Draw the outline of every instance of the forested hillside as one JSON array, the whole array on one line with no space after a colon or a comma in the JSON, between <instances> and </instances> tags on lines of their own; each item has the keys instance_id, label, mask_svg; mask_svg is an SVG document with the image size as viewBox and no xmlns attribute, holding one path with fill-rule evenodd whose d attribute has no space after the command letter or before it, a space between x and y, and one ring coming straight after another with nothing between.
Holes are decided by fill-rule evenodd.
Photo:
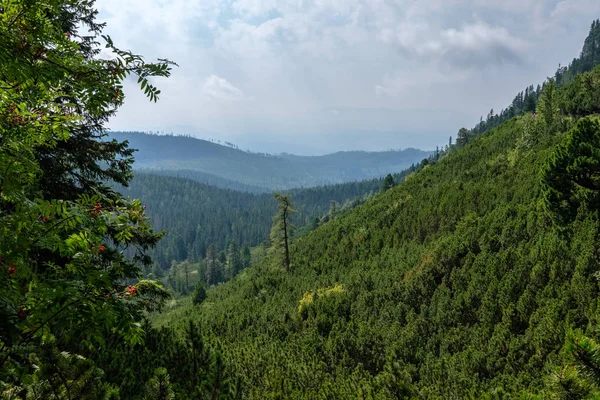
<instances>
[{"instance_id":1,"label":"forested hillside","mask_svg":"<svg viewBox=\"0 0 600 400\"><path fill-rule=\"evenodd\" d=\"M491 117L477 130L460 129L456 142L426 158L416 153L341 153L311 159L246 153L189 138L129 134L150 144L154 152L172 171L197 170L202 178L233 184L243 177L250 191L267 186L281 188L319 179L336 182L358 174L381 177L407 163L412 166L401 174L355 183L291 190L271 196L216 188L193 180L141 173L134 179L133 152L123 141L105 139L104 126L123 104L125 81L135 82L151 102L162 94L155 84L168 77L176 64L164 58L150 63L138 54L120 48L104 32L93 0L19 0L0 5L0 397L8 399L93 400L264 399L600 399L600 110L599 21L594 22L580 56L528 96L527 107ZM253 260L249 243L268 232L268 241ZM410 154L418 160L396 164L396 155ZM166 237L152 228L153 224L171 229ZM366 160L357 170L339 166ZM165 278L160 263L173 265ZM157 263L149 257L156 246Z\"/></svg>"},{"instance_id":2,"label":"forested hillside","mask_svg":"<svg viewBox=\"0 0 600 400\"><path fill-rule=\"evenodd\" d=\"M155 320L161 325L185 329L188 318L201 327L206 345L218 341L225 373L245 398L348 398L362 392L364 398L488 398L543 395L582 390L576 372L549 374L563 363L561 351L572 327L593 334L598 318L598 241L600 226L597 210L600 127L597 116L580 119L578 115L596 112L597 103L589 103L576 114L569 112L582 99L600 95L600 69L579 77L559 93L550 85L545 86L538 113L513 119L469 142L408 178L405 182L293 243L290 272L268 259L242 273L230 283L213 288L199 307L183 301L180 306ZM580 348L576 339L574 359L595 346Z\"/></svg>"},{"instance_id":3,"label":"forested hillside","mask_svg":"<svg viewBox=\"0 0 600 400\"><path fill-rule=\"evenodd\" d=\"M142 199L153 228L157 231L166 231L165 235L151 252L155 263L165 272L173 262L187 261L195 263L206 257L206 250L211 245L216 246L217 251L225 251L233 241L241 248L245 246L254 247L268 240L272 217L276 209L276 202L272 193L256 194L220 188L185 179L146 173L136 172L134 179L130 182L129 187L120 187L118 190L125 195ZM382 178L371 180L303 189L295 189L284 192L291 196L298 212L294 215L293 223L301 229L298 233L310 231L328 220L330 212L337 215L363 202L368 198L379 192L383 182ZM413 167L393 176L395 182L401 182L405 176L417 167Z\"/></svg>"},{"instance_id":4,"label":"forested hillside","mask_svg":"<svg viewBox=\"0 0 600 400\"><path fill-rule=\"evenodd\" d=\"M568 66L559 66L554 77L554 81L558 87L562 87L573 81L576 76L591 70L600 63L600 20L595 20L590 27L590 31L584 42L580 55L572 60ZM495 127L502 123L511 119L529 112L535 112L541 91L542 87L539 83L535 88L531 85L516 95L511 104L499 113L495 113L493 109L487 114L485 120L482 115L480 122L469 132L473 137Z\"/></svg>"},{"instance_id":5,"label":"forested hillside","mask_svg":"<svg viewBox=\"0 0 600 400\"><path fill-rule=\"evenodd\" d=\"M428 157L432 152L413 149L379 152L341 152L328 155L311 157L261 154L242 151L236 148L190 137L181 136L149 134L138 132L112 132L111 137L122 141L127 140L131 148L137 149L135 168L162 174L185 176L199 181L224 187L245 190L243 184L249 191L258 192L263 188L274 190L280 190L340 183L377 178L393 173L398 173ZM236 188L233 182L242 184Z\"/></svg>"}]
</instances>

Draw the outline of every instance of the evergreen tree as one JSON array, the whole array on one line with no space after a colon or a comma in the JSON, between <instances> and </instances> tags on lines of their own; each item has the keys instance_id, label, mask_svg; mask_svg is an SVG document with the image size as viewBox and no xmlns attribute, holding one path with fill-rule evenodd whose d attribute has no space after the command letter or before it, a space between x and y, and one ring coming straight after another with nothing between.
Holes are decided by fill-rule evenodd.
<instances>
[{"instance_id":1,"label":"evergreen tree","mask_svg":"<svg viewBox=\"0 0 600 400\"><path fill-rule=\"evenodd\" d=\"M275 197L278 203L278 212L273 219L273 225L270 236L271 242L271 250L281 261L282 265L285 267L286 271L290 271L290 252L289 248L291 235L294 227L291 223L291 215L297 211L295 211L289 195L285 195L276 193Z\"/></svg>"},{"instance_id":2,"label":"evergreen tree","mask_svg":"<svg viewBox=\"0 0 600 400\"><path fill-rule=\"evenodd\" d=\"M218 351L211 357L209 366L207 368L208 372L207 376L198 389L201 394L201 398L204 398L212 400L225 400L231 398L230 394L231 390L230 380L226 371L223 358L219 351Z\"/></svg>"},{"instance_id":3,"label":"evergreen tree","mask_svg":"<svg viewBox=\"0 0 600 400\"><path fill-rule=\"evenodd\" d=\"M248 268L251 264L251 255L250 248L248 245L244 245L242 249L242 264L243 268Z\"/></svg>"},{"instance_id":4,"label":"evergreen tree","mask_svg":"<svg viewBox=\"0 0 600 400\"><path fill-rule=\"evenodd\" d=\"M395 182L393 176L390 174L388 174L384 179L381 188L381 192L384 192L390 189L394 186L395 186Z\"/></svg>"},{"instance_id":5,"label":"evergreen tree","mask_svg":"<svg viewBox=\"0 0 600 400\"><path fill-rule=\"evenodd\" d=\"M205 273L207 285L210 286L215 284L220 281L220 268L216 246L211 244L207 250L205 262L205 267L206 273Z\"/></svg>"},{"instance_id":6,"label":"evergreen tree","mask_svg":"<svg viewBox=\"0 0 600 400\"><path fill-rule=\"evenodd\" d=\"M195 286L192 300L194 305L198 305L202 303L205 300L206 296L206 290L202 281L198 281Z\"/></svg>"},{"instance_id":7,"label":"evergreen tree","mask_svg":"<svg viewBox=\"0 0 600 400\"><path fill-rule=\"evenodd\" d=\"M330 201L329 215L329 219L330 221L334 219L336 214L337 204L334 199Z\"/></svg>"},{"instance_id":8,"label":"evergreen tree","mask_svg":"<svg viewBox=\"0 0 600 400\"><path fill-rule=\"evenodd\" d=\"M154 376L150 379L147 385L145 400L175 400L175 395L172 388L169 375L166 369L161 367L156 369Z\"/></svg>"},{"instance_id":9,"label":"evergreen tree","mask_svg":"<svg viewBox=\"0 0 600 400\"><path fill-rule=\"evenodd\" d=\"M562 142L550 156L542 172L542 178L544 186L544 194L546 207L560 224L565 224L575 219L579 209L583 205L589 210L598 210L600 206L600 123L595 118L582 118L577 124L564 138Z\"/></svg>"},{"instance_id":10,"label":"evergreen tree","mask_svg":"<svg viewBox=\"0 0 600 400\"><path fill-rule=\"evenodd\" d=\"M231 279L237 275L241 271L243 267L242 258L239 247L235 241L232 241L228 248L226 265L227 263L227 278Z\"/></svg>"},{"instance_id":11,"label":"evergreen tree","mask_svg":"<svg viewBox=\"0 0 600 400\"><path fill-rule=\"evenodd\" d=\"M470 134L470 132L464 127L459 130L457 135L456 144L458 147L462 147L468 143Z\"/></svg>"},{"instance_id":12,"label":"evergreen tree","mask_svg":"<svg viewBox=\"0 0 600 400\"><path fill-rule=\"evenodd\" d=\"M541 91L539 100L537 106L537 112L543 119L549 134L555 133L559 129L560 117L557 93L555 80L550 77L544 85Z\"/></svg>"}]
</instances>

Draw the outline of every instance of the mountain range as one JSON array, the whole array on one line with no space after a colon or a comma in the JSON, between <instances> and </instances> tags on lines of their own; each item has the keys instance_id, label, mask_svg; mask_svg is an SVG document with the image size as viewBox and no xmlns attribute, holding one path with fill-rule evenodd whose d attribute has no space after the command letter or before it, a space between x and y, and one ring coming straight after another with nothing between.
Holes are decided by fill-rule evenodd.
<instances>
[{"instance_id":1,"label":"mountain range","mask_svg":"<svg viewBox=\"0 0 600 400\"><path fill-rule=\"evenodd\" d=\"M134 168L147 172L184 177L222 187L256 192L316 186L379 178L390 173L398 173L428 157L432 152L410 148L402 150L393 150L377 152L353 151L341 152L320 156L300 156L289 154L273 155L243 151L231 145L224 145L188 136L162 135L137 132L111 132L109 138L129 142L130 147L138 150L135 154L136 161Z\"/></svg>"}]
</instances>

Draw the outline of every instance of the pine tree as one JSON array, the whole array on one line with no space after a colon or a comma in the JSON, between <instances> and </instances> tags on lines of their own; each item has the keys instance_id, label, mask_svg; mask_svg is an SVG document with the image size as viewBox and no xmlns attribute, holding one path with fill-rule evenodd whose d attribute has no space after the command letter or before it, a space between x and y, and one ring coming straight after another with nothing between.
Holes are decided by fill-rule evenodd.
<instances>
[{"instance_id":1,"label":"pine tree","mask_svg":"<svg viewBox=\"0 0 600 400\"><path fill-rule=\"evenodd\" d=\"M243 268L242 259L239 247L235 241L232 241L228 247L226 264L227 266L227 279L231 279L237 275L241 270Z\"/></svg>"},{"instance_id":2,"label":"pine tree","mask_svg":"<svg viewBox=\"0 0 600 400\"><path fill-rule=\"evenodd\" d=\"M198 391L202 398L213 400L227 399L231 398L230 394L231 390L229 377L225 369L225 365L221 353L217 350L210 359L210 363L207 367L207 374L199 388Z\"/></svg>"},{"instance_id":3,"label":"pine tree","mask_svg":"<svg viewBox=\"0 0 600 400\"><path fill-rule=\"evenodd\" d=\"M194 291L193 298L192 300L194 305L198 305L202 303L205 300L206 296L206 290L202 281L198 281L195 286Z\"/></svg>"},{"instance_id":4,"label":"pine tree","mask_svg":"<svg viewBox=\"0 0 600 400\"><path fill-rule=\"evenodd\" d=\"M243 268L248 268L251 264L251 253L250 248L248 245L244 245L242 249L242 264Z\"/></svg>"},{"instance_id":5,"label":"pine tree","mask_svg":"<svg viewBox=\"0 0 600 400\"><path fill-rule=\"evenodd\" d=\"M543 86L537 106L537 113L542 117L547 129L550 134L555 133L559 128L560 114L557 96L556 84L554 79L550 78Z\"/></svg>"},{"instance_id":6,"label":"pine tree","mask_svg":"<svg viewBox=\"0 0 600 400\"><path fill-rule=\"evenodd\" d=\"M393 176L390 174L388 174L384 179L381 188L381 192L384 192L390 189L395 186L395 182Z\"/></svg>"},{"instance_id":7,"label":"pine tree","mask_svg":"<svg viewBox=\"0 0 600 400\"><path fill-rule=\"evenodd\" d=\"M156 369L154 376L148 381L145 397L146 400L175 400L175 395L172 388L169 375L166 369L161 367Z\"/></svg>"},{"instance_id":8,"label":"pine tree","mask_svg":"<svg viewBox=\"0 0 600 400\"><path fill-rule=\"evenodd\" d=\"M562 225L569 223L576 217L579 208L583 205L590 210L597 210L600 206L600 124L595 118L581 118L577 124L564 138L562 142L549 157L542 171L542 179L545 202L547 209L558 223Z\"/></svg>"},{"instance_id":9,"label":"pine tree","mask_svg":"<svg viewBox=\"0 0 600 400\"><path fill-rule=\"evenodd\" d=\"M275 197L278 203L278 212L273 219L273 225L270 236L271 244L271 250L275 257L279 258L286 271L290 271L290 252L289 248L291 235L294 227L291 223L291 215L296 212L294 209L289 195L284 195L276 193Z\"/></svg>"},{"instance_id":10,"label":"pine tree","mask_svg":"<svg viewBox=\"0 0 600 400\"><path fill-rule=\"evenodd\" d=\"M210 245L207 250L205 262L206 268L206 273L205 273L207 285L210 286L215 284L220 281L220 269L217 250L215 245Z\"/></svg>"},{"instance_id":11,"label":"pine tree","mask_svg":"<svg viewBox=\"0 0 600 400\"><path fill-rule=\"evenodd\" d=\"M331 200L330 203L329 214L328 212L329 220L331 221L335 218L337 206L337 203L334 201L336 200Z\"/></svg>"},{"instance_id":12,"label":"pine tree","mask_svg":"<svg viewBox=\"0 0 600 400\"><path fill-rule=\"evenodd\" d=\"M456 144L458 147L462 147L466 145L469 141L470 136L470 132L465 128L464 127L459 130L457 135Z\"/></svg>"}]
</instances>

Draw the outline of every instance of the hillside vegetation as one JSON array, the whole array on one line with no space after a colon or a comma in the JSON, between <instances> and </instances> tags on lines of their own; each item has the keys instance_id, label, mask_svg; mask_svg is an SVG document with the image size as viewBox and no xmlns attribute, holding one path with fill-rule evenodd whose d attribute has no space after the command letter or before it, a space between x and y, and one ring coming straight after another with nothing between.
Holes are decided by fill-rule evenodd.
<instances>
[{"instance_id":1,"label":"hillside vegetation","mask_svg":"<svg viewBox=\"0 0 600 400\"><path fill-rule=\"evenodd\" d=\"M598 222L596 186L598 154L596 144L600 138L600 125L593 116L578 121L579 115L595 113L597 103L584 101L600 94L600 69L580 76L558 93L549 83L536 115L526 115L509 121L471 141L408 178L404 183L298 240L293 246L291 273L267 260L243 272L231 282L208 291L208 298L196 308L185 302L156 320L161 325L176 327L189 318L202 327L207 343L217 343L227 372L247 398L388 398L479 398L485 396L550 394L563 384L564 374L549 375L550 368L563 364L561 350L573 327L592 333L598 320ZM558 218L569 209L568 218Z\"/></svg>"},{"instance_id":2,"label":"hillside vegetation","mask_svg":"<svg viewBox=\"0 0 600 400\"><path fill-rule=\"evenodd\" d=\"M599 20L594 22L580 57L528 97L527 107L499 117L491 112L482 129L460 129L455 143L414 165L399 186L390 174L381 181L381 192L338 213L335 206L314 226L294 232L292 193L277 194L269 246L259 258L233 242L220 253L214 244L206 249L206 275L197 274L190 297L176 296L147 270L157 267L148 253L163 237L154 231L142 201L123 196L113 185L127 186L133 176L133 152L125 142L104 140L104 125L123 104L125 83L134 79L151 102L161 94L153 82L169 77L175 64L165 58L147 63L142 56L118 48L95 19L99 11L90 0L5 1L0 8L0 277L0 397L10 399L134 399L157 400L192 399L600 399L600 338L598 304L600 268L600 70ZM188 208L203 200L214 210L202 210L204 218L232 224L257 217L234 205L250 201L237 192L219 192L188 180L148 176L146 181L155 209ZM293 183L290 156L261 156L261 167L277 167L270 184ZM294 193L314 206L338 193L350 193L357 188L343 185ZM188 260L174 264L170 287L191 289L192 272ZM247 183L258 187L263 171L255 164L231 161L233 170L254 178ZM178 138L185 163L199 161L190 138ZM176 227L193 214L175 210L161 221L173 216ZM166 249L180 251L195 242L188 239ZM311 165L318 165L326 156L301 167L313 179ZM219 225L213 232L222 236L228 231ZM182 192L161 195L160 188ZM194 219L196 234L204 228Z\"/></svg>"},{"instance_id":3,"label":"hillside vegetation","mask_svg":"<svg viewBox=\"0 0 600 400\"><path fill-rule=\"evenodd\" d=\"M186 261L194 264L202 261L206 256L208 248L212 245L216 247L217 252L226 251L233 242L238 248L258 246L268 241L272 217L277 207L273 193L254 194L221 188L200 183L193 180L160 175L137 172L128 187L120 186L118 190L125 195L135 198L142 198L153 228L157 231L165 231L165 237L148 253L154 258L154 274L161 277L175 263ZM360 204L379 192L384 179L370 180L286 191L293 199L297 211L292 222L299 228L294 235L300 236L327 222L330 216L337 216ZM401 182L416 166L393 176L394 182Z\"/></svg>"},{"instance_id":4,"label":"hillside vegetation","mask_svg":"<svg viewBox=\"0 0 600 400\"><path fill-rule=\"evenodd\" d=\"M128 140L130 148L137 149L135 168L163 174L184 176L205 183L215 184L219 186L256 192L267 190L280 190L340 183L377 178L393 173L398 173L429 156L431 152L413 149L379 152L342 152L321 156L308 157L285 154L279 156L246 152L230 146L225 146L205 140L182 136L148 134L139 132L112 132L110 136L120 141ZM240 187L234 187L233 182L239 183Z\"/></svg>"}]
</instances>

